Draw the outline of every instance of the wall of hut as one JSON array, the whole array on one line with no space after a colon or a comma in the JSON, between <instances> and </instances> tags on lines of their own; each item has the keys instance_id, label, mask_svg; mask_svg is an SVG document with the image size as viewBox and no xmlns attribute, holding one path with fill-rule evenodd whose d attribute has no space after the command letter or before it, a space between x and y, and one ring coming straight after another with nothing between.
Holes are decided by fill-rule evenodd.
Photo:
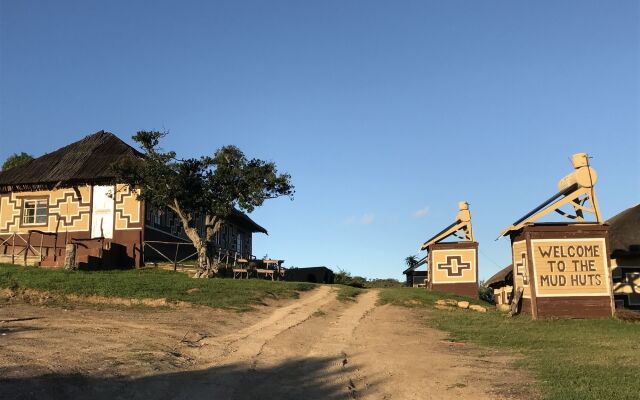
<instances>
[{"instance_id":1,"label":"wall of hut","mask_svg":"<svg viewBox=\"0 0 640 400\"><path fill-rule=\"evenodd\" d=\"M143 233L143 206L137 198L137 194L124 185L109 186L82 185L51 190L0 193L0 261L17 263L38 264L45 266L62 266L64 261L65 244L72 243L77 244L77 260L81 267L93 268L104 267L129 267L141 264Z\"/></svg>"},{"instance_id":2,"label":"wall of hut","mask_svg":"<svg viewBox=\"0 0 640 400\"><path fill-rule=\"evenodd\" d=\"M621 307L632 309L640 310L640 254L627 254L625 255L619 255L611 259L612 268L613 290L617 309Z\"/></svg>"},{"instance_id":3,"label":"wall of hut","mask_svg":"<svg viewBox=\"0 0 640 400\"><path fill-rule=\"evenodd\" d=\"M148 209L145 214L145 239L148 243L145 255L145 262L167 262L167 258L180 260L195 253L195 248L185 234L181 221L177 215L170 210L160 210ZM252 231L241 224L230 221L223 225L220 231L213 236L210 246L213 255L223 263L230 263L239 258L252 259ZM199 232L203 237L205 226L203 217L196 217L195 224ZM164 258L160 253L165 254Z\"/></svg>"},{"instance_id":4,"label":"wall of hut","mask_svg":"<svg viewBox=\"0 0 640 400\"><path fill-rule=\"evenodd\" d=\"M522 313L531 314L534 318L581 318L610 317L613 312L613 304L611 280L607 247L607 227L600 224L534 224L512 233L513 276L515 290L523 288L522 303Z\"/></svg>"},{"instance_id":5,"label":"wall of hut","mask_svg":"<svg viewBox=\"0 0 640 400\"><path fill-rule=\"evenodd\" d=\"M431 244L428 249L429 254L428 256L429 274L428 288L433 290L456 294L469 297L478 298L478 257L477 252L478 246L478 242L443 242Z\"/></svg>"}]
</instances>

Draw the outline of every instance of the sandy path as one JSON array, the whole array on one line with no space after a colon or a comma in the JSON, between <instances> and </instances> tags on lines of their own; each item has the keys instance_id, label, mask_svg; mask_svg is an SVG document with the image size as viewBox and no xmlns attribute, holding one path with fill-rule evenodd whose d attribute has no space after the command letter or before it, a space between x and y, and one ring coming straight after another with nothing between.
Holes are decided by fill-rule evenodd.
<instances>
[{"instance_id":1,"label":"sandy path","mask_svg":"<svg viewBox=\"0 0 640 400\"><path fill-rule=\"evenodd\" d=\"M281 307L252 316L199 310L197 314L178 318L175 311L128 320L129 311L54 311L39 307L42 320L25 321L34 329L11 332L11 341L0 338L0 362L0 392L17 399L68 399L81 398L104 399L214 399L218 400L301 399L442 399L446 400L524 398L533 398L522 384L514 391L508 383L512 378L526 383L530 380L520 372L509 370L514 357L497 352L449 342L445 333L429 328L425 322L429 311L377 305L377 291L370 290L358 296L356 301L343 303L336 300L334 288L323 286ZM152 350L137 352L146 346ZM156 353L164 356L147 358ZM43 376L56 370L54 376ZM194 339L180 340L191 335Z\"/></svg>"},{"instance_id":2,"label":"sandy path","mask_svg":"<svg viewBox=\"0 0 640 400\"><path fill-rule=\"evenodd\" d=\"M441 400L489 399L534 398L534 393L530 393L526 384L529 380L521 371L514 371L511 367L514 357L498 351L479 349L469 345L450 342L446 333L428 327L425 322L428 312L387 305L375 308L357 328L349 348L350 360L357 366L353 380L360 399L387 399L410 400L426 399ZM522 383L520 387L512 385L514 381Z\"/></svg>"},{"instance_id":3,"label":"sandy path","mask_svg":"<svg viewBox=\"0 0 640 400\"><path fill-rule=\"evenodd\" d=\"M333 296L332 289L328 286L323 286L298 302L277 309L266 318L237 332L220 337L216 337L205 340L203 344L207 347L202 356L212 358L211 365L216 365L249 362L253 365L266 343L284 331L307 320L312 314L332 300Z\"/></svg>"},{"instance_id":4,"label":"sandy path","mask_svg":"<svg viewBox=\"0 0 640 400\"><path fill-rule=\"evenodd\" d=\"M247 384L236 392L234 399L242 400L270 398L286 400L291 399L347 399L356 397L356 390L353 384L353 371L346 348L351 344L353 333L365 316L376 306L377 292L369 291L359 296L356 302L340 303L334 298L323 308L321 314L283 332L265 345L263 352L257 357L252 373L245 376L243 380ZM271 397L264 397L268 393Z\"/></svg>"}]
</instances>

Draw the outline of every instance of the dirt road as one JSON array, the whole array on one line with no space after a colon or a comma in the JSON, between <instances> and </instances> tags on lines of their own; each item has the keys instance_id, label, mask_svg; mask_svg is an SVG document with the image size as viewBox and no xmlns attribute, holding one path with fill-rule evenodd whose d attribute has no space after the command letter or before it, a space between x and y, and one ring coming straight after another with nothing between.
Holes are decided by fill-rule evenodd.
<instances>
[{"instance_id":1,"label":"dirt road","mask_svg":"<svg viewBox=\"0 0 640 400\"><path fill-rule=\"evenodd\" d=\"M425 311L376 305L377 291L368 291L360 295L355 302L342 303L336 300L334 290L327 285L276 308L270 307L254 313L241 314L202 308L157 311L76 309L71 311L20 304L2 305L0 311L0 354L0 392L13 399L65 399L82 398L103 399L406 399L477 399L530 398L530 392L507 389L511 380L529 381L522 373L509 370L513 357L461 344L451 344L444 333L427 327L423 320L429 316Z\"/></svg>"}]
</instances>

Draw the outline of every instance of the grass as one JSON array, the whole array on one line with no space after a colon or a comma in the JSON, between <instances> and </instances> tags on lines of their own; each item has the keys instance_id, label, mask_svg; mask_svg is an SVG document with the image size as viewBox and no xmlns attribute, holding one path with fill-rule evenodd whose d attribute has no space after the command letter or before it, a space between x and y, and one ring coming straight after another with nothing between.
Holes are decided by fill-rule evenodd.
<instances>
[{"instance_id":1,"label":"grass","mask_svg":"<svg viewBox=\"0 0 640 400\"><path fill-rule=\"evenodd\" d=\"M517 365L529 369L540 384L545 399L572 400L607 399L639 399L640 381L637 375L638 356L640 356L640 324L611 319L589 320L560 320L534 321L525 316L510 318L493 310L483 314L457 309L451 311L434 309L430 322L434 327L449 332L454 340L471 342L484 346L507 349L523 354L526 358ZM415 307L428 307L438 299L456 297L420 289L385 289L380 296L380 302Z\"/></svg>"},{"instance_id":2,"label":"grass","mask_svg":"<svg viewBox=\"0 0 640 400\"><path fill-rule=\"evenodd\" d=\"M153 268L130 270L106 271L77 271L71 272L60 269L47 269L0 264L0 288L24 288L40 290L58 294L96 295L100 296L141 299L155 299L164 298L171 302L182 301L200 305L246 311L259 304L263 304L266 298L280 299L297 297L299 291L305 291L314 288L315 284L291 282L275 282L263 280L201 279L194 279L185 274Z\"/></svg>"},{"instance_id":3,"label":"grass","mask_svg":"<svg viewBox=\"0 0 640 400\"><path fill-rule=\"evenodd\" d=\"M338 285L337 299L342 302L355 301L355 298L365 290L358 288L354 287L345 285Z\"/></svg>"}]
</instances>

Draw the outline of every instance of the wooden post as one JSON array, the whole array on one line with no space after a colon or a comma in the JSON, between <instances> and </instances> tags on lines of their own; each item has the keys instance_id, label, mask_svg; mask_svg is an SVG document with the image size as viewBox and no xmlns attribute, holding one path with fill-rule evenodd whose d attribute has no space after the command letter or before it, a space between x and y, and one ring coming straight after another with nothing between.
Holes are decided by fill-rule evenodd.
<instances>
[{"instance_id":1,"label":"wooden post","mask_svg":"<svg viewBox=\"0 0 640 400\"><path fill-rule=\"evenodd\" d=\"M176 246L176 250L174 258L174 271L177 271L177 259L179 250L180 242L177 242Z\"/></svg>"},{"instance_id":2,"label":"wooden post","mask_svg":"<svg viewBox=\"0 0 640 400\"><path fill-rule=\"evenodd\" d=\"M24 266L27 266L28 257L28 253L30 248L31 231L29 231L25 250L24 259Z\"/></svg>"},{"instance_id":3,"label":"wooden post","mask_svg":"<svg viewBox=\"0 0 640 400\"><path fill-rule=\"evenodd\" d=\"M54 247L53 251L54 257L53 262L54 260L54 265L58 266L57 261L57 245L58 233L58 229L56 226L56 229L54 237Z\"/></svg>"},{"instance_id":4,"label":"wooden post","mask_svg":"<svg viewBox=\"0 0 640 400\"><path fill-rule=\"evenodd\" d=\"M65 253L65 257L64 268L68 270L75 270L76 268L76 248L77 248L75 244L67 244L66 246Z\"/></svg>"},{"instance_id":5,"label":"wooden post","mask_svg":"<svg viewBox=\"0 0 640 400\"><path fill-rule=\"evenodd\" d=\"M12 238L12 264L15 264L15 233L13 233Z\"/></svg>"},{"instance_id":6,"label":"wooden post","mask_svg":"<svg viewBox=\"0 0 640 400\"><path fill-rule=\"evenodd\" d=\"M515 291L514 299L513 297L510 307L509 317L515 315L519 313L519 304L522 298L522 293L523 295L524 289L521 287Z\"/></svg>"},{"instance_id":7,"label":"wooden post","mask_svg":"<svg viewBox=\"0 0 640 400\"><path fill-rule=\"evenodd\" d=\"M39 250L40 260L41 262L43 258L42 254L43 242L44 234L40 233L41 238Z\"/></svg>"}]
</instances>

